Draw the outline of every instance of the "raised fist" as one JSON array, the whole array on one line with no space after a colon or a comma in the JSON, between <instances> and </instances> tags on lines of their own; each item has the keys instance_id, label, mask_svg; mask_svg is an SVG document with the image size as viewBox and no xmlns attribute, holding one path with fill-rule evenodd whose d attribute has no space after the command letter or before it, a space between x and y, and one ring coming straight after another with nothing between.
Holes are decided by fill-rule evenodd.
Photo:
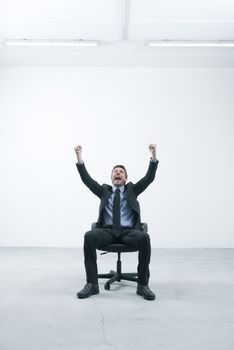
<instances>
[{"instance_id":1,"label":"raised fist","mask_svg":"<svg viewBox=\"0 0 234 350\"><path fill-rule=\"evenodd\" d=\"M154 159L156 159L156 144L150 144L149 147L150 152L151 152L153 160Z\"/></svg>"},{"instance_id":2,"label":"raised fist","mask_svg":"<svg viewBox=\"0 0 234 350\"><path fill-rule=\"evenodd\" d=\"M80 160L81 160L82 146L80 145L76 145L78 146L74 147L75 152L77 156L77 159Z\"/></svg>"}]
</instances>

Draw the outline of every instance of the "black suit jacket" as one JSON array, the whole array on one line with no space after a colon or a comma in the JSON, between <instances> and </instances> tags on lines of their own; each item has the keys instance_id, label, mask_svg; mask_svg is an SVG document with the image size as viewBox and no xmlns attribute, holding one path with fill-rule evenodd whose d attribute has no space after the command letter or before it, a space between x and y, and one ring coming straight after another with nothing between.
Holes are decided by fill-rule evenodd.
<instances>
[{"instance_id":1,"label":"black suit jacket","mask_svg":"<svg viewBox=\"0 0 234 350\"><path fill-rule=\"evenodd\" d=\"M124 194L128 204L133 210L134 214L134 228L139 229L141 228L141 224L140 207L139 203L137 199L138 195L142 193L149 185L154 179L158 164L158 161L154 162L150 161L150 163L146 175L136 183L134 185L131 181L125 185L125 190ZM87 187L96 195L100 198L99 215L97 223L99 227L102 227L103 221L103 214L104 208L108 201L112 193L112 186L105 184L101 185L90 176L86 168L84 163L81 164L77 163L76 165L82 180Z\"/></svg>"}]
</instances>

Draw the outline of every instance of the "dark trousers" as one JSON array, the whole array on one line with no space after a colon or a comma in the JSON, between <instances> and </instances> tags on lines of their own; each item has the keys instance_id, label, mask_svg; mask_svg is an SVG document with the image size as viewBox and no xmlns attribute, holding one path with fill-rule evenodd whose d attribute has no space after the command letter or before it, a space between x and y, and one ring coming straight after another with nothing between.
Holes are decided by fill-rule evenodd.
<instances>
[{"instance_id":1,"label":"dark trousers","mask_svg":"<svg viewBox=\"0 0 234 350\"><path fill-rule=\"evenodd\" d=\"M97 260L96 249L111 243L123 243L132 247L136 248L138 251L138 265L137 269L138 275L138 283L144 285L148 284L150 274L149 267L151 251L150 238L148 234L142 231L133 229L122 229L120 234L116 237L113 233L112 229L108 228L99 228L86 232L84 239L84 259L86 274L87 283L95 283L98 281Z\"/></svg>"}]
</instances>

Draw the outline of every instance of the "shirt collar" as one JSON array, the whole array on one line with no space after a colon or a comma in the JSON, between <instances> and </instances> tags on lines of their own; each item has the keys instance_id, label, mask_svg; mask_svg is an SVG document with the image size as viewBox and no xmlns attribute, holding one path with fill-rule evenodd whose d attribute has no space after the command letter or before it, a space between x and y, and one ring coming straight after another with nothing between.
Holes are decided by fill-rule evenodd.
<instances>
[{"instance_id":1,"label":"shirt collar","mask_svg":"<svg viewBox=\"0 0 234 350\"><path fill-rule=\"evenodd\" d=\"M123 193L125 189L125 185L123 185L119 187L115 186L112 187L112 192L115 192L116 189L119 188L120 192Z\"/></svg>"}]
</instances>

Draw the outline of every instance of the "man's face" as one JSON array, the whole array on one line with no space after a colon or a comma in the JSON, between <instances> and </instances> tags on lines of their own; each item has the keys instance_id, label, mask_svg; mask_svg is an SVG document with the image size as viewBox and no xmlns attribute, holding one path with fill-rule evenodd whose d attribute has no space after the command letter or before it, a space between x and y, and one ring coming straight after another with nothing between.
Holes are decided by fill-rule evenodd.
<instances>
[{"instance_id":1,"label":"man's face","mask_svg":"<svg viewBox=\"0 0 234 350\"><path fill-rule=\"evenodd\" d=\"M126 175L124 169L120 167L117 167L113 169L111 178L113 186L119 187L125 184L126 180L127 180Z\"/></svg>"}]
</instances>

